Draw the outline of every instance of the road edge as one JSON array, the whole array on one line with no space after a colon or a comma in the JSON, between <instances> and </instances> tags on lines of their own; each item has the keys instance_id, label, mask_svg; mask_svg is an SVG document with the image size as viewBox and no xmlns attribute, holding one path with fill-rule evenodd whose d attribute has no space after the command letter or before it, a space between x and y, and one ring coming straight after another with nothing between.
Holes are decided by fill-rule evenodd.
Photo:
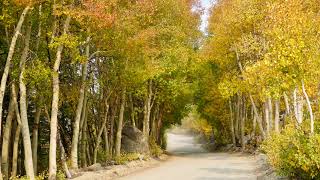
<instances>
[{"instance_id":1,"label":"road edge","mask_svg":"<svg viewBox=\"0 0 320 180\"><path fill-rule=\"evenodd\" d=\"M126 164L122 165L116 165L103 167L90 171L90 167L86 172L81 172L78 177L72 178L75 180L88 180L86 179L95 180L111 180L116 179L142 171L148 169L156 167L165 162L169 160L172 156L169 154L163 154L159 157L153 157L146 160L138 160L127 162Z\"/></svg>"}]
</instances>

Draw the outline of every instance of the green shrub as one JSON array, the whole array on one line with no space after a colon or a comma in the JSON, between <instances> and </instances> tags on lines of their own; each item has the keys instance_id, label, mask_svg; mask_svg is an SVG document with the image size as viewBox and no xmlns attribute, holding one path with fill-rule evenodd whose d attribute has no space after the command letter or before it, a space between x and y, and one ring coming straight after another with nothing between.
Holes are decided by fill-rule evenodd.
<instances>
[{"instance_id":1,"label":"green shrub","mask_svg":"<svg viewBox=\"0 0 320 180\"><path fill-rule=\"evenodd\" d=\"M57 173L57 180L65 180L66 178L66 177L63 171L59 170Z\"/></svg>"},{"instance_id":2,"label":"green shrub","mask_svg":"<svg viewBox=\"0 0 320 180\"><path fill-rule=\"evenodd\" d=\"M127 164L126 163L131 161L138 160L140 155L137 153L124 153L119 156L114 158L114 159L116 163L117 164L119 165L123 164Z\"/></svg>"},{"instance_id":3,"label":"green shrub","mask_svg":"<svg viewBox=\"0 0 320 180\"><path fill-rule=\"evenodd\" d=\"M163 151L160 146L156 143L154 139L151 138L150 143L149 141L149 146L150 152L153 157L161 157L159 156L163 154Z\"/></svg>"},{"instance_id":4,"label":"green shrub","mask_svg":"<svg viewBox=\"0 0 320 180\"><path fill-rule=\"evenodd\" d=\"M46 171L41 172L43 173L38 174L38 176L35 176L35 179L38 180L43 180L48 179L49 175L48 177L48 172ZM64 172L63 172L59 170L58 169L56 179L59 180L65 180L66 178ZM15 177L11 177L10 180L29 180L30 178L26 176L20 176Z\"/></svg>"},{"instance_id":5,"label":"green shrub","mask_svg":"<svg viewBox=\"0 0 320 180\"><path fill-rule=\"evenodd\" d=\"M99 163L103 163L108 161L111 160L111 156L110 156L109 152L107 152L103 150L99 150L97 153L97 162Z\"/></svg>"},{"instance_id":6,"label":"green shrub","mask_svg":"<svg viewBox=\"0 0 320 180\"><path fill-rule=\"evenodd\" d=\"M320 134L316 134L310 135L306 132L301 129L297 129L292 125L285 128L281 134L273 134L262 144L261 149L265 152L268 157L270 164L274 167L278 174L291 177L295 177L303 179L320 179Z\"/></svg>"}]
</instances>

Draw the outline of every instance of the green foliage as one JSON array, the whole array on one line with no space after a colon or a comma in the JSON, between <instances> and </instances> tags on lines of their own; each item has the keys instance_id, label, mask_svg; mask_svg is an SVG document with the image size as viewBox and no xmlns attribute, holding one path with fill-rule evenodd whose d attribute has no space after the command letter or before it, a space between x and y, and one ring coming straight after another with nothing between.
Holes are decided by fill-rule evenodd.
<instances>
[{"instance_id":1,"label":"green foliage","mask_svg":"<svg viewBox=\"0 0 320 180\"><path fill-rule=\"evenodd\" d=\"M150 152L153 157L159 157L163 154L163 150L161 148L155 141L153 138L150 138L149 142L149 146Z\"/></svg>"},{"instance_id":2,"label":"green foliage","mask_svg":"<svg viewBox=\"0 0 320 180\"><path fill-rule=\"evenodd\" d=\"M123 153L119 156L114 158L115 161L117 165L120 165L125 164L131 161L138 160L140 156L140 154L136 153Z\"/></svg>"},{"instance_id":3,"label":"green foliage","mask_svg":"<svg viewBox=\"0 0 320 180\"><path fill-rule=\"evenodd\" d=\"M46 171L44 171L42 172L35 177L36 180L44 180L48 179L49 175L48 177L48 172ZM57 173L57 180L64 180L66 179L65 175L63 171L59 170ZM26 176L22 176L20 177L11 177L10 180L28 180L31 179Z\"/></svg>"},{"instance_id":4,"label":"green foliage","mask_svg":"<svg viewBox=\"0 0 320 180\"><path fill-rule=\"evenodd\" d=\"M87 119L88 129L87 133L92 131L96 134L102 120L101 115L105 113L104 101L107 96L110 107L110 112L117 113L119 104L119 91L126 89L132 96L133 111L139 128L141 124L145 98L148 94L147 82L152 81L152 101L155 105L151 113L158 122L160 135L156 142L151 142L151 152L157 157L163 152L159 146L166 147L165 130L173 124L178 124L188 111L187 105L191 103L193 97L192 80L189 76L191 71L197 62L193 62L197 57L195 47L202 35L199 30L200 16L200 11L194 10L195 0L166 0L136 1L98 0L72 1L0 0L0 62L0 70L2 74L9 47L22 11L25 6L30 6L30 10L26 15L16 44L7 84L6 94L12 82L17 84L21 70L20 65L21 53L24 47L26 31L30 22L31 32L30 47L28 51L23 81L27 88L28 119L34 119L34 113L37 107L42 108L39 133L39 157L38 172L48 168L48 162L50 131L50 120L52 96L52 77L59 77L59 100L58 119L59 131L63 137L62 142L68 154L74 128L73 124L79 101L79 90L84 84L87 101L81 116ZM116 160L118 164L137 159L138 154L125 154L113 160L107 152L99 151L97 159L101 162ZM83 64L88 62L87 79L82 82ZM119 118L116 114L112 131L116 132ZM66 17L71 18L70 26L66 27ZM92 146L91 141L93 137L88 135L88 146ZM53 73L52 68L59 64L58 71ZM131 112L126 106L125 117ZM4 102L4 110L8 109L8 102ZM59 55L61 55L61 62L55 62ZM62 50L61 54L57 54L57 50ZM23 167L19 168L19 172L23 172ZM6 95L5 101L11 99ZM47 179L46 175L39 179ZM58 178L64 176L58 173ZM86 57L88 52L91 59ZM114 142L114 137L109 139ZM158 112L154 111L157 106ZM72 165L68 161L68 166ZM28 127L33 128L32 124Z\"/></svg>"},{"instance_id":5,"label":"green foliage","mask_svg":"<svg viewBox=\"0 0 320 180\"><path fill-rule=\"evenodd\" d=\"M74 62L82 62L82 63L87 61L87 57L81 55L79 51L78 47L80 44L80 42L79 37L67 34L54 38L52 43L50 45L49 43L49 48L53 49L54 50L60 46L62 46L68 49L68 54L72 57Z\"/></svg>"},{"instance_id":6,"label":"green foliage","mask_svg":"<svg viewBox=\"0 0 320 180\"><path fill-rule=\"evenodd\" d=\"M111 160L112 156L111 158L110 153L103 150L99 150L97 154L97 162L99 163L103 163L109 161L107 160Z\"/></svg>"},{"instance_id":7,"label":"green foliage","mask_svg":"<svg viewBox=\"0 0 320 180\"><path fill-rule=\"evenodd\" d=\"M99 150L97 156L97 162L100 163L110 162L114 161L117 165L124 164L125 164L131 161L138 160L140 156L140 154L136 153L123 153L118 157L114 157L108 152L101 150Z\"/></svg>"},{"instance_id":8,"label":"green foliage","mask_svg":"<svg viewBox=\"0 0 320 180\"><path fill-rule=\"evenodd\" d=\"M267 155L270 163L276 170L279 174L286 176L298 177L304 179L320 179L320 134L309 135L305 131L301 129L297 129L292 125L286 127L281 134L272 134L271 137L266 140L261 147L261 148Z\"/></svg>"},{"instance_id":9,"label":"green foliage","mask_svg":"<svg viewBox=\"0 0 320 180\"><path fill-rule=\"evenodd\" d=\"M197 108L193 107L193 111L186 117L184 119L182 125L183 128L190 130L195 133L203 135L206 139L210 139L209 138L212 134L213 130L212 125L205 119L201 117L200 116L196 111L196 109Z\"/></svg>"},{"instance_id":10,"label":"green foliage","mask_svg":"<svg viewBox=\"0 0 320 180\"><path fill-rule=\"evenodd\" d=\"M65 180L66 179L65 175L63 171L58 171L57 174L56 178L58 179L56 180Z\"/></svg>"},{"instance_id":11,"label":"green foliage","mask_svg":"<svg viewBox=\"0 0 320 180\"><path fill-rule=\"evenodd\" d=\"M47 86L51 84L51 76L52 72L51 70L46 64L39 60L34 60L30 66L28 66L26 70L24 75L25 79L23 80L27 81L25 83L32 87L33 87L44 90Z\"/></svg>"}]
</instances>

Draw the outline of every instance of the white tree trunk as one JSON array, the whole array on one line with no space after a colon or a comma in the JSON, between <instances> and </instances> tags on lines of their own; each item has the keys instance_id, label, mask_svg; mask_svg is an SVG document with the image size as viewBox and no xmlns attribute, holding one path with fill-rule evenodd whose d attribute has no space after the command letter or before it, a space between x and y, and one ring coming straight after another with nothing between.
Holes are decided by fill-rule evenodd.
<instances>
[{"instance_id":1,"label":"white tree trunk","mask_svg":"<svg viewBox=\"0 0 320 180\"><path fill-rule=\"evenodd\" d=\"M67 178L69 179L71 178L71 174L68 168L68 166L66 160L65 150L62 143L60 132L59 133L57 139L58 137L58 139L60 151L60 158L63 168L64 171Z\"/></svg>"},{"instance_id":2,"label":"white tree trunk","mask_svg":"<svg viewBox=\"0 0 320 180\"><path fill-rule=\"evenodd\" d=\"M37 164L38 158L37 160L38 154L38 135L41 112L41 108L40 105L37 105L36 109L34 125L32 135L32 156L34 167L34 171L37 175Z\"/></svg>"},{"instance_id":3,"label":"white tree trunk","mask_svg":"<svg viewBox=\"0 0 320 180\"><path fill-rule=\"evenodd\" d=\"M82 137L82 131L84 127L84 123L86 115L87 107L87 93L86 90L84 96L83 109L81 113L80 127L79 134L79 139L83 138Z\"/></svg>"},{"instance_id":4,"label":"white tree trunk","mask_svg":"<svg viewBox=\"0 0 320 180\"><path fill-rule=\"evenodd\" d=\"M300 126L302 124L303 120L303 98L301 98L301 96L297 94L298 89L296 87L293 93L293 100L295 117L298 125Z\"/></svg>"},{"instance_id":5,"label":"white tree trunk","mask_svg":"<svg viewBox=\"0 0 320 180\"><path fill-rule=\"evenodd\" d=\"M252 121L253 125L253 128L251 137L255 137L256 127L257 120L255 115L254 112L252 105L251 108L251 115L253 122Z\"/></svg>"},{"instance_id":6,"label":"white tree trunk","mask_svg":"<svg viewBox=\"0 0 320 180\"><path fill-rule=\"evenodd\" d=\"M279 120L280 116L279 118L280 114L280 109L279 105L280 107L279 100L276 100L275 103L275 116L274 120L275 120L274 122L275 126L275 132L279 133L280 131L279 126L279 122L280 118Z\"/></svg>"},{"instance_id":7,"label":"white tree trunk","mask_svg":"<svg viewBox=\"0 0 320 180\"><path fill-rule=\"evenodd\" d=\"M79 135L80 125L81 115L83 107L84 102L86 77L87 77L88 62L87 62L83 64L82 69L82 77L80 91L79 98L77 106L75 119L74 122L73 135L72 139L71 158L71 165L72 169L78 169L78 153ZM89 44L90 39L88 36L87 40L86 53L87 58L89 58L90 48L89 50L90 45Z\"/></svg>"},{"instance_id":8,"label":"white tree trunk","mask_svg":"<svg viewBox=\"0 0 320 180\"><path fill-rule=\"evenodd\" d=\"M81 146L81 161L82 167L87 167L86 156L86 144L84 136L84 128L87 114L87 94L85 91L83 108L81 116L80 124L79 139Z\"/></svg>"},{"instance_id":9,"label":"white tree trunk","mask_svg":"<svg viewBox=\"0 0 320 180\"><path fill-rule=\"evenodd\" d=\"M13 148L12 163L12 171L11 175L12 177L16 177L17 175L18 159L18 155L19 143L21 131L21 127L18 123L16 130L13 144Z\"/></svg>"},{"instance_id":10,"label":"white tree trunk","mask_svg":"<svg viewBox=\"0 0 320 180\"><path fill-rule=\"evenodd\" d=\"M135 118L135 111L133 101L132 94L129 94L130 104L131 112L131 116L132 126L135 127L136 127Z\"/></svg>"},{"instance_id":11,"label":"white tree trunk","mask_svg":"<svg viewBox=\"0 0 320 180\"><path fill-rule=\"evenodd\" d=\"M269 122L270 130L271 132L273 128L273 122L272 124L273 120L273 106L271 98L269 96L268 100L268 104L269 114L269 120L270 124Z\"/></svg>"},{"instance_id":12,"label":"white tree trunk","mask_svg":"<svg viewBox=\"0 0 320 180\"><path fill-rule=\"evenodd\" d=\"M1 131L2 118L3 108L3 101L5 93L6 85L10 69L11 63L15 50L16 43L19 35L20 35L22 25L29 10L30 10L30 6L27 6L23 11L18 22L17 26L16 26L14 35L12 38L5 66L3 74L1 79L0 90L0 133ZM2 175L1 166L0 167L0 179L2 179ZM1 133L0 134L0 139L1 137Z\"/></svg>"},{"instance_id":13,"label":"white tree trunk","mask_svg":"<svg viewBox=\"0 0 320 180\"><path fill-rule=\"evenodd\" d=\"M101 127L98 132L96 139L96 144L95 144L93 161L94 165L97 161L97 155L101 140L101 136L106 126L108 118L109 106L107 101L107 99L105 103L106 105L106 110L104 119Z\"/></svg>"},{"instance_id":14,"label":"white tree trunk","mask_svg":"<svg viewBox=\"0 0 320 180\"><path fill-rule=\"evenodd\" d=\"M254 112L255 116L256 116L259 128L262 135L263 139L265 139L266 135L265 131L264 131L262 123L262 119L258 112L258 110L253 99L252 95L250 93L249 96Z\"/></svg>"},{"instance_id":15,"label":"white tree trunk","mask_svg":"<svg viewBox=\"0 0 320 180\"><path fill-rule=\"evenodd\" d=\"M289 116L292 121L291 109L290 108L289 99L287 95L285 94L287 93L283 93L283 95L285 103L286 110L286 114L283 120L283 128L285 128L286 122L285 120L287 119L285 118Z\"/></svg>"},{"instance_id":16,"label":"white tree trunk","mask_svg":"<svg viewBox=\"0 0 320 180\"><path fill-rule=\"evenodd\" d=\"M15 114L15 105L13 99L11 95L8 112L6 119L6 122L3 135L2 148L2 165L3 174L5 179L9 179L9 148L11 139L12 123L13 118Z\"/></svg>"},{"instance_id":17,"label":"white tree trunk","mask_svg":"<svg viewBox=\"0 0 320 180\"><path fill-rule=\"evenodd\" d=\"M246 146L245 137L245 117L246 109L244 96L241 96L241 118L240 116L241 120L240 130L241 138L241 144L242 150L245 150L245 144Z\"/></svg>"},{"instance_id":18,"label":"white tree trunk","mask_svg":"<svg viewBox=\"0 0 320 180\"><path fill-rule=\"evenodd\" d=\"M240 139L239 130L240 114L241 101L239 93L237 93L237 99L236 110L235 125L234 130L235 128L235 132L236 144L238 139L239 140Z\"/></svg>"},{"instance_id":19,"label":"white tree trunk","mask_svg":"<svg viewBox=\"0 0 320 180\"><path fill-rule=\"evenodd\" d=\"M36 110L35 117L34 125L32 135L32 151L33 155L32 156L34 166L34 170L35 174L37 174L38 164L38 158L37 160L38 154L38 135L41 112L41 108L39 104L40 104L39 102L36 106ZM42 19L41 21L42 13L42 4L40 4L39 7L39 23L37 36L36 47L36 53L38 53L41 39L42 29ZM41 101L41 99L43 98L39 98L40 103Z\"/></svg>"},{"instance_id":20,"label":"white tree trunk","mask_svg":"<svg viewBox=\"0 0 320 180\"><path fill-rule=\"evenodd\" d=\"M22 131L24 148L25 162L25 168L27 176L32 180L36 178L35 177L32 156L32 152L30 136L28 120L27 109L27 103L26 99L27 93L26 86L24 82L25 63L28 55L29 49L29 45L31 33L31 23L28 28L27 33L25 40L25 45L21 59L20 64L20 68L21 70L19 79L20 95L20 115L22 126Z\"/></svg>"},{"instance_id":21,"label":"white tree trunk","mask_svg":"<svg viewBox=\"0 0 320 180\"><path fill-rule=\"evenodd\" d=\"M269 114L270 116L268 103L266 100L264 107L265 105L264 109L265 107L265 115L266 129L266 135L269 136L270 134L270 121L269 117L270 119Z\"/></svg>"},{"instance_id":22,"label":"white tree trunk","mask_svg":"<svg viewBox=\"0 0 320 180\"><path fill-rule=\"evenodd\" d=\"M314 121L313 112L310 100L305 88L304 82L302 80L301 84L302 82L302 90L304 95L307 102L307 105L310 117L310 129L312 135L314 132Z\"/></svg>"},{"instance_id":23,"label":"white tree trunk","mask_svg":"<svg viewBox=\"0 0 320 180\"><path fill-rule=\"evenodd\" d=\"M49 159L49 180L55 180L56 178L56 173L57 169L56 160L57 139L57 130L59 102L59 71L62 53L63 49L63 45L60 45L57 50L55 63L54 63L52 79L53 87L52 105L50 127L50 138ZM68 16L64 24L64 30L63 35L67 34L71 18L72 17Z\"/></svg>"},{"instance_id":24,"label":"white tree trunk","mask_svg":"<svg viewBox=\"0 0 320 180\"><path fill-rule=\"evenodd\" d=\"M15 86L14 84L11 85L12 91L12 96L15 106L16 119L18 124L16 130L15 137L13 145L13 150L12 167L12 172L11 176L14 177L18 176L17 175L17 171L18 155L18 150L20 137L21 131L21 121L19 109L17 99L17 95L16 91Z\"/></svg>"},{"instance_id":25,"label":"white tree trunk","mask_svg":"<svg viewBox=\"0 0 320 180\"><path fill-rule=\"evenodd\" d=\"M108 131L108 127L107 129L108 123L107 125L104 129L105 144L105 153L108 153L109 151L109 142Z\"/></svg>"},{"instance_id":26,"label":"white tree trunk","mask_svg":"<svg viewBox=\"0 0 320 180\"><path fill-rule=\"evenodd\" d=\"M118 126L116 136L116 141L115 145L116 149L115 152L115 156L118 157L121 155L121 144L122 134L123 124L124 114L126 99L126 92L125 88L122 92L121 99L121 103L119 115Z\"/></svg>"},{"instance_id":27,"label":"white tree trunk","mask_svg":"<svg viewBox=\"0 0 320 180\"><path fill-rule=\"evenodd\" d=\"M153 93L152 90L152 80L149 80L148 83L148 89L146 98L144 104L144 115L143 128L143 132L147 140L148 140L149 136L150 128L150 123L151 107L151 102Z\"/></svg>"}]
</instances>

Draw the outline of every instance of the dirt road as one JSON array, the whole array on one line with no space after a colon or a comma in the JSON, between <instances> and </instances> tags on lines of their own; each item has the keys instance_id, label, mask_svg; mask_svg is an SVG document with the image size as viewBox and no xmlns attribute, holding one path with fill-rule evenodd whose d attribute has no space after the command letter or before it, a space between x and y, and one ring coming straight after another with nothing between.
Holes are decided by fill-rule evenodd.
<instances>
[{"instance_id":1,"label":"dirt road","mask_svg":"<svg viewBox=\"0 0 320 180\"><path fill-rule=\"evenodd\" d=\"M157 167L141 171L125 177L119 178L121 180L252 180L257 179L255 171L257 165L255 159L250 156L237 153L208 153L200 147L202 145L195 144L192 136L175 134L168 134L168 151L174 155L171 159Z\"/></svg>"}]
</instances>

